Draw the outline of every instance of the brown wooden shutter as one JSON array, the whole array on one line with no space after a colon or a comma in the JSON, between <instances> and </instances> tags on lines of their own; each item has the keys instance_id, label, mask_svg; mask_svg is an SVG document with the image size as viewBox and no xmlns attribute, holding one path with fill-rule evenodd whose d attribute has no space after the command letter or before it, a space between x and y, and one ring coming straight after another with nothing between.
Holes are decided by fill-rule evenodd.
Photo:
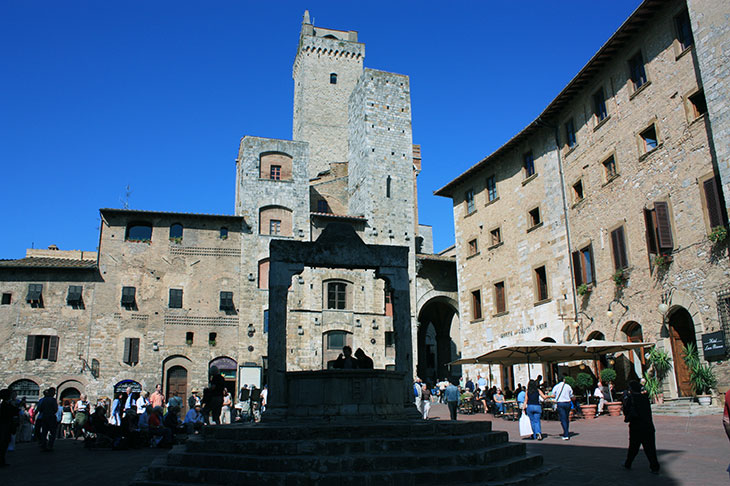
<instances>
[{"instance_id":1,"label":"brown wooden shutter","mask_svg":"<svg viewBox=\"0 0 730 486\"><path fill-rule=\"evenodd\" d=\"M497 313L501 313L505 311L506 307L505 302L504 287L504 283L499 283L495 285L495 291L496 309Z\"/></svg>"},{"instance_id":2,"label":"brown wooden shutter","mask_svg":"<svg viewBox=\"0 0 730 486\"><path fill-rule=\"evenodd\" d=\"M130 338L130 363L139 363L139 352L140 338Z\"/></svg>"},{"instance_id":3,"label":"brown wooden shutter","mask_svg":"<svg viewBox=\"0 0 730 486\"><path fill-rule=\"evenodd\" d=\"M654 206L656 218L657 228L658 246L660 250L667 250L671 251L674 247L671 226L669 207L667 202L655 202Z\"/></svg>"},{"instance_id":4,"label":"brown wooden shutter","mask_svg":"<svg viewBox=\"0 0 730 486\"><path fill-rule=\"evenodd\" d=\"M125 363L130 363L130 343L131 339L129 338L125 338L124 342L123 361Z\"/></svg>"},{"instance_id":5,"label":"brown wooden shutter","mask_svg":"<svg viewBox=\"0 0 730 486\"><path fill-rule=\"evenodd\" d=\"M703 183L707 208L709 219L710 227L713 228L724 225L722 207L720 202L717 181L717 179L713 177Z\"/></svg>"},{"instance_id":6,"label":"brown wooden shutter","mask_svg":"<svg viewBox=\"0 0 730 486\"><path fill-rule=\"evenodd\" d=\"M50 336L49 345L48 361L57 361L58 352L59 338L58 336Z\"/></svg>"},{"instance_id":7,"label":"brown wooden shutter","mask_svg":"<svg viewBox=\"0 0 730 486\"><path fill-rule=\"evenodd\" d=\"M658 249L656 241L654 225L652 214L652 211L648 209L644 209L644 215L646 232L647 248L648 252L655 255L658 253Z\"/></svg>"},{"instance_id":8,"label":"brown wooden shutter","mask_svg":"<svg viewBox=\"0 0 730 486\"><path fill-rule=\"evenodd\" d=\"M617 270L628 266L625 244L624 233L624 229L622 225L611 233L615 268Z\"/></svg>"},{"instance_id":9,"label":"brown wooden shutter","mask_svg":"<svg viewBox=\"0 0 730 486\"><path fill-rule=\"evenodd\" d=\"M25 360L28 361L33 360L34 358L35 336L30 334L27 338L26 353Z\"/></svg>"},{"instance_id":10,"label":"brown wooden shutter","mask_svg":"<svg viewBox=\"0 0 730 486\"><path fill-rule=\"evenodd\" d=\"M575 278L575 286L578 287L583 284L588 282L583 281L583 269L581 264L580 251L573 251L573 275Z\"/></svg>"}]
</instances>

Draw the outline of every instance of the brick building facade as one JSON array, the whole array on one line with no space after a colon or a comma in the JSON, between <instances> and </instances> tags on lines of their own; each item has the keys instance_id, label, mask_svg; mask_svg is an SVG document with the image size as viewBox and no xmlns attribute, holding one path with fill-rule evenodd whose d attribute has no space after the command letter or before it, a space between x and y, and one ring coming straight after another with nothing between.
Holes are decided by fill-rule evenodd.
<instances>
[{"instance_id":1,"label":"brick building facade","mask_svg":"<svg viewBox=\"0 0 730 486\"><path fill-rule=\"evenodd\" d=\"M641 5L535 121L504 145L436 193L453 199L459 292L464 357L475 356L493 348L521 341L579 342L594 339L652 342L672 355L674 372L664 383L666 396L692 395L681 351L683 344L696 343L703 358L703 338L724 330L727 351L729 278L727 240L714 243L708 237L717 226L727 227L727 166L726 70L716 56L730 48L727 26L716 21L727 18L727 4L717 2L660 2L648 0ZM621 384L646 370L645 358L635 352L597 364L617 367ZM525 366L492 371L504 386L527 380ZM721 391L730 387L730 373L725 352L716 368ZM485 372L483 367L470 367L470 373Z\"/></svg>"},{"instance_id":2,"label":"brick building facade","mask_svg":"<svg viewBox=\"0 0 730 486\"><path fill-rule=\"evenodd\" d=\"M218 365L232 390L244 384L264 382L267 368L268 276L269 244L273 239L315 240L330 221L350 223L364 243L408 246L413 335L414 365L427 376L446 373L446 364L457 356L459 339L454 258L432 254L431 228L417 223L416 178L421 168L420 148L412 143L409 77L363 68L364 45L357 42L357 32L314 27L305 13L294 65L293 141L244 136L237 156L235 215L210 215L102 208L98 253L30 249L25 259L0 261L0 342L3 350L0 384L12 387L33 401L41 388L56 386L62 398L73 398L84 392L92 397L107 396L129 384L148 390L161 383L166 394L175 391L183 395L206 386L208 366ZM393 366L395 345L388 289L371 271L311 268L292 279L288 301L287 334L287 370L325 369L347 343L373 357L377 369Z\"/></svg>"}]
</instances>

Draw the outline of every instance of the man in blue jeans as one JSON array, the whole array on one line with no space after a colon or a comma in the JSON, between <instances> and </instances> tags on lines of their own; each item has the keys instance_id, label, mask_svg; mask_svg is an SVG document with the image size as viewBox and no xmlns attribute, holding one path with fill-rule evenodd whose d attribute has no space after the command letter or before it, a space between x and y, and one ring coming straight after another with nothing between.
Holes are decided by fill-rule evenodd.
<instances>
[{"instance_id":1,"label":"man in blue jeans","mask_svg":"<svg viewBox=\"0 0 730 486\"><path fill-rule=\"evenodd\" d=\"M449 383L449 384L445 390L445 396L449 410L450 414L451 420L457 420L457 411L459 400L459 392L458 388L453 383L454 379L452 378Z\"/></svg>"},{"instance_id":2,"label":"man in blue jeans","mask_svg":"<svg viewBox=\"0 0 730 486\"><path fill-rule=\"evenodd\" d=\"M573 390L565 381L566 374L562 376L562 381L555 385L552 390L551 395L555 400L557 404L557 410L563 430L562 440L570 440L569 429L569 416L573 395Z\"/></svg>"}]
</instances>

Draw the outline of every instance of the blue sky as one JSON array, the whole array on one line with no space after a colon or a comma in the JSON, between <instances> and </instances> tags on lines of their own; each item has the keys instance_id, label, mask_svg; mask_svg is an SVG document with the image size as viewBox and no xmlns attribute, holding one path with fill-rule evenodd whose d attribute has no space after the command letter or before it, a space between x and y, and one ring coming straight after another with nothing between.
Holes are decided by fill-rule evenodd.
<instances>
[{"instance_id":1,"label":"blue sky","mask_svg":"<svg viewBox=\"0 0 730 486\"><path fill-rule=\"evenodd\" d=\"M421 223L433 225L436 251L453 244L452 201L431 194L530 124L640 3L636 0L589 1L579 0L500 2L370 1L366 2L288 1L67 1L3 0L0 4L0 203L4 213L0 230L0 258L23 258L26 248L56 244L62 249L96 250L98 240L98 208L122 206L126 186L130 185L129 207L135 209L230 214L234 211L236 154L240 138L245 135L291 139L293 85L291 73L303 11L309 9L316 26L359 31L359 40L366 44L365 66L410 75L414 143L422 144L423 168L419 181L419 214Z\"/></svg>"}]
</instances>

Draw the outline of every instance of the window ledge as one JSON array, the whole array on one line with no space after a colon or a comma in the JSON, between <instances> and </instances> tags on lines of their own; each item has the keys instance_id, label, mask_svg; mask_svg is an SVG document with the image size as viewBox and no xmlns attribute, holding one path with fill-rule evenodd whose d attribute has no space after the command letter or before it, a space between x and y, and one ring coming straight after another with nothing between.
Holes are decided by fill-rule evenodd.
<instances>
[{"instance_id":1,"label":"window ledge","mask_svg":"<svg viewBox=\"0 0 730 486\"><path fill-rule=\"evenodd\" d=\"M479 255L480 253L478 250L476 253L468 255L466 259L468 260L475 257Z\"/></svg>"},{"instance_id":2,"label":"window ledge","mask_svg":"<svg viewBox=\"0 0 730 486\"><path fill-rule=\"evenodd\" d=\"M484 320L483 316L482 318L473 319L469 322L472 323L476 323L484 321Z\"/></svg>"},{"instance_id":3,"label":"window ledge","mask_svg":"<svg viewBox=\"0 0 730 486\"><path fill-rule=\"evenodd\" d=\"M467 213L464 217L465 218L469 217L475 214L478 211L476 209L472 210L473 211Z\"/></svg>"},{"instance_id":4,"label":"window ledge","mask_svg":"<svg viewBox=\"0 0 730 486\"><path fill-rule=\"evenodd\" d=\"M500 200L500 197L498 195L496 198L492 200L487 202L485 205L485 207L489 206L495 203Z\"/></svg>"},{"instance_id":5,"label":"window ledge","mask_svg":"<svg viewBox=\"0 0 730 486\"><path fill-rule=\"evenodd\" d=\"M527 233L529 233L543 226L543 222L541 222L536 225L532 226L531 228L527 229Z\"/></svg>"},{"instance_id":6,"label":"window ledge","mask_svg":"<svg viewBox=\"0 0 730 486\"><path fill-rule=\"evenodd\" d=\"M593 129L594 133L596 131L607 123L611 118L611 114L607 114L605 118L602 119L604 120L599 121Z\"/></svg>"},{"instance_id":7,"label":"window ledge","mask_svg":"<svg viewBox=\"0 0 730 486\"><path fill-rule=\"evenodd\" d=\"M663 147L663 143L664 142L660 143L655 147L649 151L646 152L639 156L638 160L639 162L643 161L659 150L659 149Z\"/></svg>"},{"instance_id":8,"label":"window ledge","mask_svg":"<svg viewBox=\"0 0 730 486\"><path fill-rule=\"evenodd\" d=\"M535 302L534 305L535 307L548 303L552 301L552 298L548 298Z\"/></svg>"},{"instance_id":9,"label":"window ledge","mask_svg":"<svg viewBox=\"0 0 730 486\"><path fill-rule=\"evenodd\" d=\"M629 96L629 100L632 100L642 92L649 86L653 83L649 80L647 80L642 86L637 89Z\"/></svg>"},{"instance_id":10,"label":"window ledge","mask_svg":"<svg viewBox=\"0 0 730 486\"><path fill-rule=\"evenodd\" d=\"M571 147L567 147L567 148L564 154L564 157L568 157L571 154L578 148L579 144L577 143L576 143Z\"/></svg>"},{"instance_id":11,"label":"window ledge","mask_svg":"<svg viewBox=\"0 0 730 486\"><path fill-rule=\"evenodd\" d=\"M691 126L695 124L701 122L699 121L704 121L708 114L704 113L702 114L701 114L692 120L690 121L689 126Z\"/></svg>"},{"instance_id":12,"label":"window ledge","mask_svg":"<svg viewBox=\"0 0 730 486\"><path fill-rule=\"evenodd\" d=\"M617 173L611 177L604 183L603 183L602 187L604 187L608 185L612 182L620 177L620 174Z\"/></svg>"},{"instance_id":13,"label":"window ledge","mask_svg":"<svg viewBox=\"0 0 730 486\"><path fill-rule=\"evenodd\" d=\"M506 311L500 312L492 315L492 317L500 317L509 314L509 312L507 309Z\"/></svg>"},{"instance_id":14,"label":"window ledge","mask_svg":"<svg viewBox=\"0 0 730 486\"><path fill-rule=\"evenodd\" d=\"M505 242L501 241L500 242L493 245L488 248L488 250L493 250L498 248L504 244L504 243Z\"/></svg>"},{"instance_id":15,"label":"window ledge","mask_svg":"<svg viewBox=\"0 0 730 486\"><path fill-rule=\"evenodd\" d=\"M279 179L263 178L259 177L258 181L268 181L278 183L293 183L295 182L291 179Z\"/></svg>"},{"instance_id":16,"label":"window ledge","mask_svg":"<svg viewBox=\"0 0 730 486\"><path fill-rule=\"evenodd\" d=\"M584 197L572 204L571 209L575 209L582 205L586 199L585 197Z\"/></svg>"},{"instance_id":17,"label":"window ledge","mask_svg":"<svg viewBox=\"0 0 730 486\"><path fill-rule=\"evenodd\" d=\"M522 185L524 186L533 180L538 176L538 173L536 172L530 176L526 178L522 181Z\"/></svg>"},{"instance_id":18,"label":"window ledge","mask_svg":"<svg viewBox=\"0 0 730 486\"><path fill-rule=\"evenodd\" d=\"M676 55L675 60L675 61L678 60L683 57L689 52L692 51L694 44L692 44L683 50L678 54Z\"/></svg>"}]
</instances>

